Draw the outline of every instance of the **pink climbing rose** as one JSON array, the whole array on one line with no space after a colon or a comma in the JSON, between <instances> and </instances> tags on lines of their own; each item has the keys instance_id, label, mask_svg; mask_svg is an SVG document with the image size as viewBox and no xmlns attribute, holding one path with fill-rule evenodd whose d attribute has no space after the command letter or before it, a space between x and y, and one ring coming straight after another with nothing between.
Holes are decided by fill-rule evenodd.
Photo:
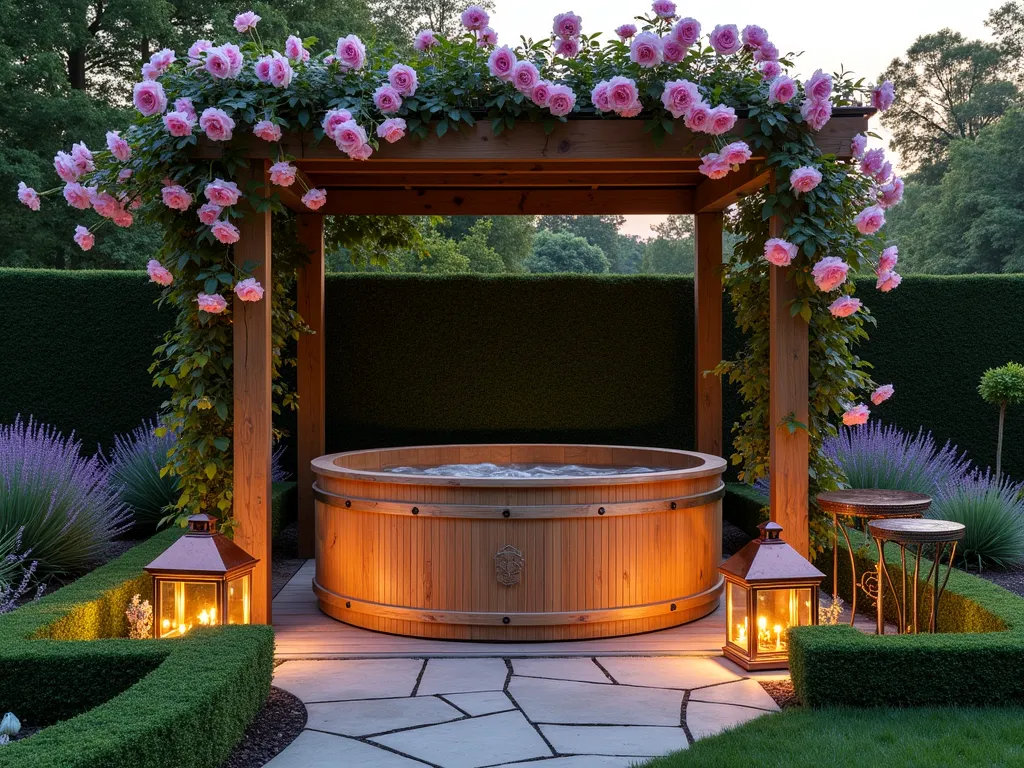
<instances>
[{"instance_id":1,"label":"pink climbing rose","mask_svg":"<svg viewBox=\"0 0 1024 768\"><path fill-rule=\"evenodd\" d=\"M895 94L893 82L887 80L880 85L872 89L872 105L877 109L881 111L886 111L892 106L895 100Z\"/></svg>"},{"instance_id":2,"label":"pink climbing rose","mask_svg":"<svg viewBox=\"0 0 1024 768\"><path fill-rule=\"evenodd\" d=\"M813 130L817 131L821 130L831 117L832 113L832 105L830 101L826 100L808 99L801 106L801 114L809 127Z\"/></svg>"},{"instance_id":3,"label":"pink climbing rose","mask_svg":"<svg viewBox=\"0 0 1024 768\"><path fill-rule=\"evenodd\" d=\"M349 156L352 159L362 161L367 160L373 153L373 148L371 144L366 143L356 148Z\"/></svg>"},{"instance_id":4,"label":"pink climbing rose","mask_svg":"<svg viewBox=\"0 0 1024 768\"><path fill-rule=\"evenodd\" d=\"M849 265L839 257L828 256L822 259L813 266L812 273L813 279L819 290L826 292L831 291L843 284L847 278L849 270Z\"/></svg>"},{"instance_id":5,"label":"pink climbing rose","mask_svg":"<svg viewBox=\"0 0 1024 768\"><path fill-rule=\"evenodd\" d=\"M397 112L401 107L402 103L402 99L398 92L390 85L381 85L374 91L373 96L374 103L381 112L387 114Z\"/></svg>"},{"instance_id":6,"label":"pink climbing rose","mask_svg":"<svg viewBox=\"0 0 1024 768\"><path fill-rule=\"evenodd\" d=\"M482 48L487 47L492 47L496 45L498 40L498 35L496 31L488 26L482 29L477 31L477 45Z\"/></svg>"},{"instance_id":7,"label":"pink climbing rose","mask_svg":"<svg viewBox=\"0 0 1024 768\"><path fill-rule=\"evenodd\" d=\"M34 211L39 211L41 200L36 190L27 186L22 180L18 185L18 200L29 208Z\"/></svg>"},{"instance_id":8,"label":"pink climbing rose","mask_svg":"<svg viewBox=\"0 0 1024 768\"><path fill-rule=\"evenodd\" d=\"M884 209L880 206L874 205L866 208L857 214L854 219L854 223L861 234L870 235L880 230L885 223L885 218Z\"/></svg>"},{"instance_id":9,"label":"pink climbing rose","mask_svg":"<svg viewBox=\"0 0 1024 768\"><path fill-rule=\"evenodd\" d=\"M92 205L92 195L89 190L77 182L70 182L64 188L63 195L70 206L80 210L88 210ZM19 189L19 198L20 196L20 187Z\"/></svg>"},{"instance_id":10,"label":"pink climbing rose","mask_svg":"<svg viewBox=\"0 0 1024 768\"><path fill-rule=\"evenodd\" d=\"M780 55L778 48L771 42L767 41L754 51L753 58L756 63L773 62L778 62Z\"/></svg>"},{"instance_id":11,"label":"pink climbing rose","mask_svg":"<svg viewBox=\"0 0 1024 768\"><path fill-rule=\"evenodd\" d=\"M902 277L894 271L884 271L879 273L876 282L876 289L882 292L889 292L899 286L902 281Z\"/></svg>"},{"instance_id":12,"label":"pink climbing rose","mask_svg":"<svg viewBox=\"0 0 1024 768\"><path fill-rule=\"evenodd\" d=\"M862 304L860 300L850 296L841 296L832 303L829 307L830 312L834 317L843 318L853 315L861 308Z\"/></svg>"},{"instance_id":13,"label":"pink climbing rose","mask_svg":"<svg viewBox=\"0 0 1024 768\"><path fill-rule=\"evenodd\" d=\"M185 188L180 185L165 186L161 191L161 194L164 205L174 210L185 211L192 205L192 197Z\"/></svg>"},{"instance_id":14,"label":"pink climbing rose","mask_svg":"<svg viewBox=\"0 0 1024 768\"><path fill-rule=\"evenodd\" d=\"M607 112L612 110L612 106L610 101L609 88L609 81L600 81L594 88L591 93L591 101L598 110L602 112Z\"/></svg>"},{"instance_id":15,"label":"pink climbing rose","mask_svg":"<svg viewBox=\"0 0 1024 768\"><path fill-rule=\"evenodd\" d=\"M257 78L261 82L266 83L270 83L270 70L272 58L271 56L261 56L256 62L254 66L254 72Z\"/></svg>"},{"instance_id":16,"label":"pink climbing rose","mask_svg":"<svg viewBox=\"0 0 1024 768\"><path fill-rule=\"evenodd\" d=\"M745 163L751 158L752 154L748 144L743 141L737 141L724 146L720 151L721 156L724 161L730 165L739 165Z\"/></svg>"},{"instance_id":17,"label":"pink climbing rose","mask_svg":"<svg viewBox=\"0 0 1024 768\"><path fill-rule=\"evenodd\" d=\"M84 251L90 250L93 246L95 242L95 236L85 227L81 225L77 225L75 231L73 238L74 242Z\"/></svg>"},{"instance_id":18,"label":"pink climbing rose","mask_svg":"<svg viewBox=\"0 0 1024 768\"><path fill-rule=\"evenodd\" d=\"M891 398L894 393L894 386L891 384L886 384L878 387L872 394L870 398L873 404L877 406Z\"/></svg>"},{"instance_id":19,"label":"pink climbing rose","mask_svg":"<svg viewBox=\"0 0 1024 768\"><path fill-rule=\"evenodd\" d=\"M248 302L256 302L262 299L264 295L264 289L256 279L250 277L240 281L234 286L234 291L241 301Z\"/></svg>"},{"instance_id":20,"label":"pink climbing rose","mask_svg":"<svg viewBox=\"0 0 1024 768\"><path fill-rule=\"evenodd\" d=\"M806 97L810 100L824 101L831 97L833 89L833 83L832 76L819 69L815 71L811 77L804 83L804 90Z\"/></svg>"},{"instance_id":21,"label":"pink climbing rose","mask_svg":"<svg viewBox=\"0 0 1024 768\"><path fill-rule=\"evenodd\" d=\"M761 74L763 80L771 82L780 77L783 73L783 66L777 61L765 61L757 64L756 68Z\"/></svg>"},{"instance_id":22,"label":"pink climbing rose","mask_svg":"<svg viewBox=\"0 0 1024 768\"><path fill-rule=\"evenodd\" d=\"M878 148L865 151L860 166L861 173L867 176L873 176L880 171L885 161L885 153L884 149Z\"/></svg>"},{"instance_id":23,"label":"pink climbing rose","mask_svg":"<svg viewBox=\"0 0 1024 768\"><path fill-rule=\"evenodd\" d=\"M117 160L124 162L128 160L131 156L131 148L127 141L121 138L118 131L109 131L106 135L106 141L108 149Z\"/></svg>"},{"instance_id":24,"label":"pink climbing rose","mask_svg":"<svg viewBox=\"0 0 1024 768\"><path fill-rule=\"evenodd\" d=\"M688 48L700 39L701 29L700 23L696 20L687 16L678 21L673 28L671 33L674 39L682 45Z\"/></svg>"},{"instance_id":25,"label":"pink climbing rose","mask_svg":"<svg viewBox=\"0 0 1024 768\"><path fill-rule=\"evenodd\" d=\"M297 169L287 161L281 161L271 165L269 171L271 183L276 185L285 187L290 186L295 182Z\"/></svg>"},{"instance_id":26,"label":"pink climbing rose","mask_svg":"<svg viewBox=\"0 0 1024 768\"><path fill-rule=\"evenodd\" d=\"M287 38L285 46L285 55L292 61L297 63L308 61L309 57L309 51L305 49L301 38L292 35Z\"/></svg>"},{"instance_id":27,"label":"pink climbing rose","mask_svg":"<svg viewBox=\"0 0 1024 768\"><path fill-rule=\"evenodd\" d=\"M898 177L894 177L892 181L882 186L879 190L880 195L879 200L879 205L884 208L889 208L899 204L902 200L904 192L904 183L902 179Z\"/></svg>"},{"instance_id":28,"label":"pink climbing rose","mask_svg":"<svg viewBox=\"0 0 1024 768\"><path fill-rule=\"evenodd\" d=\"M227 307L227 303L223 296L216 294L210 294L199 292L196 299L200 310L210 314L221 314Z\"/></svg>"},{"instance_id":29,"label":"pink climbing rose","mask_svg":"<svg viewBox=\"0 0 1024 768\"><path fill-rule=\"evenodd\" d=\"M153 282L161 286L166 287L173 283L173 274L168 270L156 259L150 259L147 264L147 272L151 282Z\"/></svg>"},{"instance_id":30,"label":"pink climbing rose","mask_svg":"<svg viewBox=\"0 0 1024 768\"><path fill-rule=\"evenodd\" d=\"M468 30L475 31L481 29L489 24L490 18L488 13L482 8L476 5L471 5L464 10L461 15L461 21L464 27Z\"/></svg>"},{"instance_id":31,"label":"pink climbing rose","mask_svg":"<svg viewBox=\"0 0 1024 768\"><path fill-rule=\"evenodd\" d=\"M719 55L727 55L737 53L742 47L742 42L739 31L737 26L733 24L727 25L717 25L710 35L710 44Z\"/></svg>"},{"instance_id":32,"label":"pink climbing rose","mask_svg":"<svg viewBox=\"0 0 1024 768\"><path fill-rule=\"evenodd\" d=\"M199 120L199 125L209 139L215 141L229 141L232 137L232 132L235 126L234 120L221 109L211 107L204 110Z\"/></svg>"},{"instance_id":33,"label":"pink climbing rose","mask_svg":"<svg viewBox=\"0 0 1024 768\"><path fill-rule=\"evenodd\" d=\"M493 50L488 59L488 69L491 75L500 79L508 81L512 76L512 71L517 61L515 53L507 46L501 46Z\"/></svg>"},{"instance_id":34,"label":"pink climbing rose","mask_svg":"<svg viewBox=\"0 0 1024 768\"><path fill-rule=\"evenodd\" d=\"M220 80L232 78L233 69L232 58L224 46L210 48L206 53L204 67L206 71L216 79Z\"/></svg>"},{"instance_id":35,"label":"pink climbing rose","mask_svg":"<svg viewBox=\"0 0 1024 768\"><path fill-rule=\"evenodd\" d=\"M723 105L720 105L713 108L710 113L706 132L712 135L721 135L726 133L732 129L736 122L737 118L734 108Z\"/></svg>"},{"instance_id":36,"label":"pink climbing rose","mask_svg":"<svg viewBox=\"0 0 1024 768\"><path fill-rule=\"evenodd\" d=\"M434 32L428 29L424 29L417 33L415 40L413 44L414 49L420 52L425 52L438 45L438 40Z\"/></svg>"},{"instance_id":37,"label":"pink climbing rose","mask_svg":"<svg viewBox=\"0 0 1024 768\"><path fill-rule=\"evenodd\" d=\"M556 15L553 21L553 33L556 37L567 38L573 38L577 37L581 34L582 24L582 20L580 16L570 11Z\"/></svg>"},{"instance_id":38,"label":"pink climbing rose","mask_svg":"<svg viewBox=\"0 0 1024 768\"><path fill-rule=\"evenodd\" d=\"M339 126L347 122L352 121L353 117L351 113L347 110L341 109L332 109L327 112L322 123L323 130L327 136L333 140L337 139L336 133Z\"/></svg>"},{"instance_id":39,"label":"pink climbing rose","mask_svg":"<svg viewBox=\"0 0 1024 768\"><path fill-rule=\"evenodd\" d=\"M147 117L162 113L167 109L167 98L163 86L157 81L144 81L134 85L133 93L133 102L136 108L142 115Z\"/></svg>"},{"instance_id":40,"label":"pink climbing rose","mask_svg":"<svg viewBox=\"0 0 1024 768\"><path fill-rule=\"evenodd\" d=\"M709 123L712 111L709 105L702 101L693 105L688 111L685 116L684 123L687 128L695 132L702 132L706 131Z\"/></svg>"},{"instance_id":41,"label":"pink climbing rose","mask_svg":"<svg viewBox=\"0 0 1024 768\"><path fill-rule=\"evenodd\" d=\"M226 245L236 243L240 238L240 233L237 227L233 224L225 220L217 220L211 227L211 232L216 239L221 243Z\"/></svg>"},{"instance_id":42,"label":"pink climbing rose","mask_svg":"<svg viewBox=\"0 0 1024 768\"><path fill-rule=\"evenodd\" d=\"M269 65L268 75L270 84L278 88L288 88L294 75L294 71L291 64L287 58L275 51L272 55Z\"/></svg>"},{"instance_id":43,"label":"pink climbing rose","mask_svg":"<svg viewBox=\"0 0 1024 768\"><path fill-rule=\"evenodd\" d=\"M671 19L675 17L676 13L676 4L670 0L655 0L652 6L652 10L659 18L666 19Z\"/></svg>"},{"instance_id":44,"label":"pink climbing rose","mask_svg":"<svg viewBox=\"0 0 1024 768\"><path fill-rule=\"evenodd\" d=\"M768 42L768 32L761 27L756 25L748 25L742 30L741 37L743 44L753 49L760 49L764 44Z\"/></svg>"},{"instance_id":45,"label":"pink climbing rose","mask_svg":"<svg viewBox=\"0 0 1024 768\"><path fill-rule=\"evenodd\" d=\"M351 119L340 124L336 127L334 136L336 145L341 151L351 156L358 148L366 144L368 139L365 130L354 120Z\"/></svg>"},{"instance_id":46,"label":"pink climbing rose","mask_svg":"<svg viewBox=\"0 0 1024 768\"><path fill-rule=\"evenodd\" d=\"M407 125L405 120L401 118L391 118L386 120L377 127L376 131L378 137L384 139L389 143L394 143L405 137Z\"/></svg>"},{"instance_id":47,"label":"pink climbing rose","mask_svg":"<svg viewBox=\"0 0 1024 768\"><path fill-rule=\"evenodd\" d=\"M301 200L306 207L312 210L316 210L322 207L326 202L326 191L318 188L314 188L309 190L302 196Z\"/></svg>"},{"instance_id":48,"label":"pink climbing rose","mask_svg":"<svg viewBox=\"0 0 1024 768\"><path fill-rule=\"evenodd\" d=\"M344 38L339 38L336 50L336 59L343 71L354 70L358 70L362 68L366 61L366 51L365 46L357 35L350 35Z\"/></svg>"},{"instance_id":49,"label":"pink climbing rose","mask_svg":"<svg viewBox=\"0 0 1024 768\"><path fill-rule=\"evenodd\" d=\"M540 107L547 107L550 99L552 83L549 81L541 81L531 90L530 97L533 103ZM608 85L604 84L606 89ZM604 111L608 111L606 107Z\"/></svg>"},{"instance_id":50,"label":"pink climbing rose","mask_svg":"<svg viewBox=\"0 0 1024 768\"><path fill-rule=\"evenodd\" d=\"M198 216L201 222L206 225L211 225L218 219L222 209L220 206L212 203L207 203L198 208Z\"/></svg>"},{"instance_id":51,"label":"pink climbing rose","mask_svg":"<svg viewBox=\"0 0 1024 768\"><path fill-rule=\"evenodd\" d=\"M170 135L176 137L190 136L196 124L195 118L183 112L172 111L164 114L162 119L165 127Z\"/></svg>"},{"instance_id":52,"label":"pink climbing rose","mask_svg":"<svg viewBox=\"0 0 1024 768\"><path fill-rule=\"evenodd\" d=\"M268 120L261 120L254 126L253 131L254 135L265 141L271 142L275 142L280 140L282 136L282 132L280 126Z\"/></svg>"},{"instance_id":53,"label":"pink climbing rose","mask_svg":"<svg viewBox=\"0 0 1024 768\"><path fill-rule=\"evenodd\" d=\"M884 249L880 255L877 273L895 270L898 260L898 247L894 245Z\"/></svg>"},{"instance_id":54,"label":"pink climbing rose","mask_svg":"<svg viewBox=\"0 0 1024 768\"><path fill-rule=\"evenodd\" d=\"M710 153L702 157L702 162L698 170L704 175L711 179L719 179L724 177L730 172L731 168L730 164L718 153Z\"/></svg>"},{"instance_id":55,"label":"pink climbing rose","mask_svg":"<svg viewBox=\"0 0 1024 768\"><path fill-rule=\"evenodd\" d=\"M412 67L402 64L396 64L390 68L388 75L388 79L391 86L402 96L411 96L415 95L418 83L417 73Z\"/></svg>"},{"instance_id":56,"label":"pink climbing rose","mask_svg":"<svg viewBox=\"0 0 1024 768\"><path fill-rule=\"evenodd\" d=\"M579 54L580 48L580 44L578 38L557 38L556 41L555 51L557 55L570 59L574 58Z\"/></svg>"},{"instance_id":57,"label":"pink climbing rose","mask_svg":"<svg viewBox=\"0 0 1024 768\"><path fill-rule=\"evenodd\" d=\"M767 241L765 247L763 257L769 263L775 266L781 267L790 265L792 261L796 256L798 251L797 246L779 238L772 238Z\"/></svg>"},{"instance_id":58,"label":"pink climbing rose","mask_svg":"<svg viewBox=\"0 0 1024 768\"><path fill-rule=\"evenodd\" d=\"M697 84L684 79L671 81L666 83L662 94L662 102L665 108L676 118L682 117L694 105L700 102L701 98Z\"/></svg>"},{"instance_id":59,"label":"pink climbing rose","mask_svg":"<svg viewBox=\"0 0 1024 768\"><path fill-rule=\"evenodd\" d=\"M575 106L576 96L569 86L563 85L552 85L549 90L548 108L551 114L555 116L564 116L569 114Z\"/></svg>"},{"instance_id":60,"label":"pink climbing rose","mask_svg":"<svg viewBox=\"0 0 1024 768\"><path fill-rule=\"evenodd\" d=\"M862 404L858 404L844 413L842 418L844 425L851 426L864 425L868 420L870 415L870 411L866 405Z\"/></svg>"},{"instance_id":61,"label":"pink climbing rose","mask_svg":"<svg viewBox=\"0 0 1024 768\"><path fill-rule=\"evenodd\" d=\"M608 81L607 86L607 102L609 106L613 111L620 112L629 108L638 98L638 93L635 82L631 79L621 76L617 76Z\"/></svg>"},{"instance_id":62,"label":"pink climbing rose","mask_svg":"<svg viewBox=\"0 0 1024 768\"><path fill-rule=\"evenodd\" d=\"M223 208L231 206L236 204L240 197L240 191L235 182L222 180L218 178L208 184L204 190L204 194L208 201Z\"/></svg>"},{"instance_id":63,"label":"pink climbing rose","mask_svg":"<svg viewBox=\"0 0 1024 768\"><path fill-rule=\"evenodd\" d=\"M635 24L623 24L615 29L615 34L619 37L622 42L626 42L637 34L637 28Z\"/></svg>"},{"instance_id":64,"label":"pink climbing rose","mask_svg":"<svg viewBox=\"0 0 1024 768\"><path fill-rule=\"evenodd\" d=\"M686 56L687 52L687 48L667 34L662 40L663 53L664 61L670 63L677 63L682 61Z\"/></svg>"},{"instance_id":65,"label":"pink climbing rose","mask_svg":"<svg viewBox=\"0 0 1024 768\"><path fill-rule=\"evenodd\" d=\"M796 95L797 85L795 79L782 75L773 79L769 85L768 98L768 104L787 103Z\"/></svg>"},{"instance_id":66,"label":"pink climbing rose","mask_svg":"<svg viewBox=\"0 0 1024 768\"><path fill-rule=\"evenodd\" d=\"M530 94L539 81L540 77L537 67L530 61L523 60L517 62L513 68L511 80L516 89L525 94Z\"/></svg>"},{"instance_id":67,"label":"pink climbing rose","mask_svg":"<svg viewBox=\"0 0 1024 768\"><path fill-rule=\"evenodd\" d=\"M867 136L864 134L856 134L851 141L851 153L854 158L859 159L863 157L866 149L867 141Z\"/></svg>"},{"instance_id":68,"label":"pink climbing rose","mask_svg":"<svg viewBox=\"0 0 1024 768\"><path fill-rule=\"evenodd\" d=\"M797 193L804 194L809 192L816 188L822 180L822 174L815 168L811 166L802 166L792 171L789 178L789 182L792 189Z\"/></svg>"},{"instance_id":69,"label":"pink climbing rose","mask_svg":"<svg viewBox=\"0 0 1024 768\"><path fill-rule=\"evenodd\" d=\"M245 34L255 29L256 25L262 18L251 10L246 12L238 14L235 18L233 23L234 27L239 34Z\"/></svg>"},{"instance_id":70,"label":"pink climbing rose","mask_svg":"<svg viewBox=\"0 0 1024 768\"><path fill-rule=\"evenodd\" d=\"M642 32L633 39L630 48L630 60L642 67L649 68L661 64L663 59L663 46L661 38L652 32Z\"/></svg>"}]
</instances>

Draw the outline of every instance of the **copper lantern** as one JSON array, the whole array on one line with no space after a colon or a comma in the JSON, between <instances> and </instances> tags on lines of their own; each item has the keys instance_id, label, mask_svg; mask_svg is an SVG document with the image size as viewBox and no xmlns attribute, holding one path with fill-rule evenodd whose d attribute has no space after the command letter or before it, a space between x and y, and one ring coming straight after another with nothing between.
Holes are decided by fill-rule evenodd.
<instances>
[{"instance_id":1,"label":"copper lantern","mask_svg":"<svg viewBox=\"0 0 1024 768\"><path fill-rule=\"evenodd\" d=\"M747 545L718 568L726 580L726 643L723 649L724 655L747 670L788 668L788 629L792 627L817 624L819 584L825 576L780 537L782 527L773 521L759 524L760 537Z\"/></svg>"},{"instance_id":2,"label":"copper lantern","mask_svg":"<svg viewBox=\"0 0 1024 768\"><path fill-rule=\"evenodd\" d=\"M251 615L252 571L258 561L222 534L215 532L215 519L205 514L198 514L188 518L188 531L144 569L154 577L154 630L157 638L182 636L195 627L225 624L249 624Z\"/></svg>"}]
</instances>

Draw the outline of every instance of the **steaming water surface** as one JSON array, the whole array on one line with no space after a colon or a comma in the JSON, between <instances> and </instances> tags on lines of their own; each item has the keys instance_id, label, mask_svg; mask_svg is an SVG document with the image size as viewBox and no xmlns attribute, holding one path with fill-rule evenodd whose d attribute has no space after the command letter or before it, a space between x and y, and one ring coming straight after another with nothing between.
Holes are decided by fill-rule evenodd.
<instances>
[{"instance_id":1,"label":"steaming water surface","mask_svg":"<svg viewBox=\"0 0 1024 768\"><path fill-rule=\"evenodd\" d=\"M426 467L420 466L400 466L384 468L382 471L398 474L467 478L517 478L522 479L537 478L591 477L614 476L628 474L642 474L668 470L663 467L529 463L531 464L511 464L477 463L475 464L450 464Z\"/></svg>"}]
</instances>

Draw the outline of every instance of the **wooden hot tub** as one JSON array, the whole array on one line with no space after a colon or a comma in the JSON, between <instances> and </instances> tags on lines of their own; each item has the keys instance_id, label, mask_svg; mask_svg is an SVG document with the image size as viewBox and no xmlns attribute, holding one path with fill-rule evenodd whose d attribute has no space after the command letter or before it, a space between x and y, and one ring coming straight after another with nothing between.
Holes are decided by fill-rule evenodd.
<instances>
[{"instance_id":1,"label":"wooden hot tub","mask_svg":"<svg viewBox=\"0 0 1024 768\"><path fill-rule=\"evenodd\" d=\"M540 641L624 635L674 626L700 618L716 609L723 586L720 575L722 474L727 464L720 457L676 450L586 445L525 444L521 445L456 445L358 451L324 456L314 461L316 509L316 573L313 586L323 613L350 624L393 634L438 638L501 641ZM430 466L485 463L499 464L573 464L604 467L649 467L659 471L598 476L508 478L435 476L418 474ZM407 475L388 472L405 466Z\"/></svg>"}]
</instances>

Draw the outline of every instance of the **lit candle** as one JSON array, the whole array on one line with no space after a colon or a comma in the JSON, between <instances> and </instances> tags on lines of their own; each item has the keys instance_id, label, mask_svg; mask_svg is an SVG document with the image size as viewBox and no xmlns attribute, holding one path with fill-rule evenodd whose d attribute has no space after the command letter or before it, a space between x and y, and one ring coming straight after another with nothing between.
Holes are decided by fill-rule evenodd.
<instances>
[{"instance_id":1,"label":"lit candle","mask_svg":"<svg viewBox=\"0 0 1024 768\"><path fill-rule=\"evenodd\" d=\"M781 650L781 631L782 629L780 625L776 624L773 629L775 633L776 639L776 650Z\"/></svg>"},{"instance_id":2,"label":"lit candle","mask_svg":"<svg viewBox=\"0 0 1024 768\"><path fill-rule=\"evenodd\" d=\"M200 624L204 625L208 625L210 622L210 617L207 611L203 610L198 617Z\"/></svg>"}]
</instances>

